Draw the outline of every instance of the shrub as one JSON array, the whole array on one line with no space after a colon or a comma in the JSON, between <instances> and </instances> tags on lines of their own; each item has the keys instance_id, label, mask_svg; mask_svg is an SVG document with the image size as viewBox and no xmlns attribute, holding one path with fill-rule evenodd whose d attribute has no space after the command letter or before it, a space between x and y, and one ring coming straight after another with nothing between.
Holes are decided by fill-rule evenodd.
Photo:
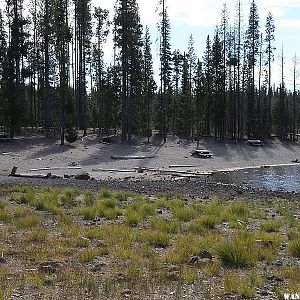
<instances>
[{"instance_id":1,"label":"shrub","mask_svg":"<svg viewBox=\"0 0 300 300\"><path fill-rule=\"evenodd\" d=\"M74 127L69 127L66 129L66 133L65 138L68 143L73 143L77 140L78 136L78 133L76 128Z\"/></svg>"}]
</instances>

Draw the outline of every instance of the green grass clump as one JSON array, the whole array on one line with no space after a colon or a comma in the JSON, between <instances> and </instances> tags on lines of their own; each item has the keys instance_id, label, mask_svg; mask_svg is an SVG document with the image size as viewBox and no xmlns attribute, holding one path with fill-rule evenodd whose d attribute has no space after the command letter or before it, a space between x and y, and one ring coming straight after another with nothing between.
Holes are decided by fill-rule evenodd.
<instances>
[{"instance_id":1,"label":"green grass clump","mask_svg":"<svg viewBox=\"0 0 300 300\"><path fill-rule=\"evenodd\" d=\"M47 232L44 230L39 229L35 229L31 231L27 234L27 237L28 241L33 242L44 242L46 240L47 236Z\"/></svg>"},{"instance_id":2,"label":"green grass clump","mask_svg":"<svg viewBox=\"0 0 300 300\"><path fill-rule=\"evenodd\" d=\"M35 227L41 224L41 220L39 216L30 214L31 215L27 215L14 220L14 223L17 227L26 229Z\"/></svg>"},{"instance_id":3,"label":"green grass clump","mask_svg":"<svg viewBox=\"0 0 300 300\"><path fill-rule=\"evenodd\" d=\"M4 201L0 200L0 210L3 210L5 208L6 204Z\"/></svg>"},{"instance_id":4,"label":"green grass clump","mask_svg":"<svg viewBox=\"0 0 300 300\"><path fill-rule=\"evenodd\" d=\"M0 221L6 223L10 223L12 220L12 216L7 212L3 210L0 210Z\"/></svg>"},{"instance_id":5,"label":"green grass clump","mask_svg":"<svg viewBox=\"0 0 300 300\"><path fill-rule=\"evenodd\" d=\"M85 249L77 253L76 258L79 262L89 262L94 260L99 254L99 249L91 248L87 248L89 249Z\"/></svg>"},{"instance_id":6,"label":"green grass clump","mask_svg":"<svg viewBox=\"0 0 300 300\"><path fill-rule=\"evenodd\" d=\"M13 193L10 198L10 201L13 201L18 203L23 204L31 205L35 203L36 199L34 192L31 190L27 190L26 192L18 194L19 193Z\"/></svg>"},{"instance_id":7,"label":"green grass clump","mask_svg":"<svg viewBox=\"0 0 300 300\"><path fill-rule=\"evenodd\" d=\"M174 245L169 251L164 254L162 258L163 262L172 263L185 263L188 259L190 256L195 255L199 253L203 246L203 242L202 238L199 237L191 234L186 234L188 235L184 235L180 236L175 240Z\"/></svg>"},{"instance_id":8,"label":"green grass clump","mask_svg":"<svg viewBox=\"0 0 300 300\"><path fill-rule=\"evenodd\" d=\"M71 208L78 205L78 201L76 199L80 194L80 192L78 190L74 189L65 189L62 194L59 201L60 201L61 205L65 206L63 207Z\"/></svg>"},{"instance_id":9,"label":"green grass clump","mask_svg":"<svg viewBox=\"0 0 300 300\"><path fill-rule=\"evenodd\" d=\"M247 219L249 215L249 209L247 205L245 203L241 202L232 202L234 203L230 203L226 208L226 212L230 219L238 218L243 219Z\"/></svg>"},{"instance_id":10,"label":"green grass clump","mask_svg":"<svg viewBox=\"0 0 300 300\"><path fill-rule=\"evenodd\" d=\"M236 273L230 272L231 273L226 273L224 277L224 284L225 292L231 294L237 294L243 297L251 297L255 296L256 292L255 286L253 282L246 277Z\"/></svg>"},{"instance_id":11,"label":"green grass clump","mask_svg":"<svg viewBox=\"0 0 300 300\"><path fill-rule=\"evenodd\" d=\"M174 207L170 209L173 215L173 217L180 221L187 222L188 222L195 218L195 212L192 208L178 207Z\"/></svg>"},{"instance_id":12,"label":"green grass clump","mask_svg":"<svg viewBox=\"0 0 300 300\"><path fill-rule=\"evenodd\" d=\"M125 215L125 223L132 226L136 226L142 221L143 217L139 212L132 210L128 210L127 212L126 210L124 217Z\"/></svg>"},{"instance_id":13,"label":"green grass clump","mask_svg":"<svg viewBox=\"0 0 300 300\"><path fill-rule=\"evenodd\" d=\"M300 238L298 238L294 240L289 243L288 249L291 254L296 257L300 258Z\"/></svg>"},{"instance_id":14,"label":"green grass clump","mask_svg":"<svg viewBox=\"0 0 300 300\"><path fill-rule=\"evenodd\" d=\"M142 232L142 239L147 242L151 245L157 247L162 247L164 248L168 246L170 242L170 236L167 234L157 230L155 231L150 231Z\"/></svg>"},{"instance_id":15,"label":"green grass clump","mask_svg":"<svg viewBox=\"0 0 300 300\"><path fill-rule=\"evenodd\" d=\"M229 241L225 241L218 246L217 251L219 257L222 262L225 266L239 267L243 267L252 266L258 261L258 247L254 239L250 236L245 233L236 235Z\"/></svg>"},{"instance_id":16,"label":"green grass clump","mask_svg":"<svg viewBox=\"0 0 300 300\"><path fill-rule=\"evenodd\" d=\"M83 199L85 206L91 206L95 204L96 200L95 194L94 193L90 191L85 191L83 195Z\"/></svg>"},{"instance_id":17,"label":"green grass clump","mask_svg":"<svg viewBox=\"0 0 300 300\"><path fill-rule=\"evenodd\" d=\"M280 220L263 220L260 225L262 230L266 231L267 232L278 232L282 224L282 221Z\"/></svg>"},{"instance_id":18,"label":"green grass clump","mask_svg":"<svg viewBox=\"0 0 300 300\"><path fill-rule=\"evenodd\" d=\"M95 208L93 207L83 207L78 210L78 214L82 216L84 220L94 220L97 214L97 212Z\"/></svg>"},{"instance_id":19,"label":"green grass clump","mask_svg":"<svg viewBox=\"0 0 300 300\"><path fill-rule=\"evenodd\" d=\"M107 199L113 196L113 192L109 191L110 190L103 188L105 189L101 189L99 193L99 197L102 198Z\"/></svg>"},{"instance_id":20,"label":"green grass clump","mask_svg":"<svg viewBox=\"0 0 300 300\"><path fill-rule=\"evenodd\" d=\"M171 234L175 234L179 232L180 230L180 222L176 220L165 220L157 217L150 220L150 223L153 228L161 231L165 233Z\"/></svg>"}]
</instances>

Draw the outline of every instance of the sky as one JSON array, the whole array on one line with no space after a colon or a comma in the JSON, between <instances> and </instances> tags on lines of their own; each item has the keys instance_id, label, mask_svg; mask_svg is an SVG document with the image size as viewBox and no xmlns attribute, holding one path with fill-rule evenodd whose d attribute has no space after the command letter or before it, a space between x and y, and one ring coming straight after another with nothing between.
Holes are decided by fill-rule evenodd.
<instances>
[{"instance_id":1,"label":"sky","mask_svg":"<svg viewBox=\"0 0 300 300\"><path fill-rule=\"evenodd\" d=\"M207 35L213 37L216 25L220 22L221 12L225 2L229 12L229 23L233 22L236 10L237 0L166 0L171 26L171 40L172 50L177 49L181 50L182 52L187 50L189 37L193 34L196 55L202 60ZM270 11L275 19L275 45L276 49L275 54L275 60L273 66L273 83L279 84L281 76L280 72L282 45L284 54L284 74L286 85L291 89L293 82L293 59L295 55L299 56L299 70L300 68L300 0L256 0L260 19L260 28L263 33L265 30L266 17ZM158 52L159 46L159 33L157 28L158 14L156 10L159 0L137 0L140 9L141 23L149 27L152 41L152 52L154 59L154 68L159 69L159 64ZM111 13L111 19L113 15L114 0L93 0L93 5L108 9ZM248 21L250 6L252 0L241 0L243 19L246 28ZM111 59L113 45L111 39L108 39L105 52L105 58L108 63ZM159 74L158 70L154 73ZM300 88L300 84L296 87Z\"/></svg>"}]
</instances>

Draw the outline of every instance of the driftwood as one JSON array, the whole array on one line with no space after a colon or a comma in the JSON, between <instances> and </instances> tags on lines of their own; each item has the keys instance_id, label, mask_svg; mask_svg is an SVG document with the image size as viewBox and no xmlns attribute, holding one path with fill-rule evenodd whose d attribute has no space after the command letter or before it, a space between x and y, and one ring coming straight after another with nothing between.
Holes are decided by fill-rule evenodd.
<instances>
[{"instance_id":1,"label":"driftwood","mask_svg":"<svg viewBox=\"0 0 300 300\"><path fill-rule=\"evenodd\" d=\"M18 153L10 152L3 152L2 155L5 156L19 156L19 154Z\"/></svg>"},{"instance_id":2,"label":"driftwood","mask_svg":"<svg viewBox=\"0 0 300 300\"><path fill-rule=\"evenodd\" d=\"M189 177L196 176L194 177L203 176L213 175L213 172L196 172L177 170L173 170L175 169L168 170L157 168L150 168L142 167L144 168L138 167L134 168L137 170L140 169L144 171L155 172L162 174L167 174L175 176L186 175Z\"/></svg>"},{"instance_id":3,"label":"driftwood","mask_svg":"<svg viewBox=\"0 0 300 300\"><path fill-rule=\"evenodd\" d=\"M156 156L111 156L111 159L120 160L136 159L144 159L153 158Z\"/></svg>"},{"instance_id":4,"label":"driftwood","mask_svg":"<svg viewBox=\"0 0 300 300\"><path fill-rule=\"evenodd\" d=\"M169 165L169 168L186 168L199 167L197 165Z\"/></svg>"},{"instance_id":5,"label":"driftwood","mask_svg":"<svg viewBox=\"0 0 300 300\"><path fill-rule=\"evenodd\" d=\"M131 172L135 172L137 170L131 169L106 169L98 168L96 169L92 169L92 171L97 172L110 172L114 173L114 172L118 173L116 172L122 172L124 173L129 172L127 173Z\"/></svg>"},{"instance_id":6,"label":"driftwood","mask_svg":"<svg viewBox=\"0 0 300 300\"><path fill-rule=\"evenodd\" d=\"M26 174L16 173L17 169L17 168L15 165L12 169L10 174L8 175L14 177L18 177L35 178L49 178L51 177L51 173L43 174L32 174L24 173Z\"/></svg>"},{"instance_id":7,"label":"driftwood","mask_svg":"<svg viewBox=\"0 0 300 300\"><path fill-rule=\"evenodd\" d=\"M71 166L67 167L50 167L36 168L28 170L31 172L38 171L57 170L63 170L68 169L66 170L71 169L71 170L76 169L81 169L81 167L77 166Z\"/></svg>"}]
</instances>

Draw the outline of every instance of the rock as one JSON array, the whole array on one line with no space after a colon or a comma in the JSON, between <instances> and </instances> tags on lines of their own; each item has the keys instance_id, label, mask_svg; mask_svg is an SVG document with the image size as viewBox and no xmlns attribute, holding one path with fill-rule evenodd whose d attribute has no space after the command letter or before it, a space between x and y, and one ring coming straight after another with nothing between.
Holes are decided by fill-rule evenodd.
<instances>
[{"instance_id":1,"label":"rock","mask_svg":"<svg viewBox=\"0 0 300 300\"><path fill-rule=\"evenodd\" d=\"M128 298L132 295L132 291L128 289L124 289L122 292L123 297Z\"/></svg>"},{"instance_id":2,"label":"rock","mask_svg":"<svg viewBox=\"0 0 300 300\"><path fill-rule=\"evenodd\" d=\"M2 256L0 258L0 264L5 264L6 263L6 259Z\"/></svg>"},{"instance_id":3,"label":"rock","mask_svg":"<svg viewBox=\"0 0 300 300\"><path fill-rule=\"evenodd\" d=\"M64 263L63 262L55 261L46 261L39 264L38 270L43 273L50 274L56 273L61 270L64 265Z\"/></svg>"},{"instance_id":4,"label":"rock","mask_svg":"<svg viewBox=\"0 0 300 300\"><path fill-rule=\"evenodd\" d=\"M119 282L125 281L125 279L126 279L124 274L120 273L116 276L116 280Z\"/></svg>"},{"instance_id":5,"label":"rock","mask_svg":"<svg viewBox=\"0 0 300 300\"><path fill-rule=\"evenodd\" d=\"M200 252L197 256L202 259L207 259L212 260L213 258L212 254L208 251L206 250L204 250Z\"/></svg>"},{"instance_id":6,"label":"rock","mask_svg":"<svg viewBox=\"0 0 300 300\"><path fill-rule=\"evenodd\" d=\"M99 263L95 265L92 269L93 272L97 272L102 271L103 267L105 267L107 264L103 262L101 263Z\"/></svg>"},{"instance_id":7,"label":"rock","mask_svg":"<svg viewBox=\"0 0 300 300\"><path fill-rule=\"evenodd\" d=\"M283 279L280 278L274 275L270 275L272 276L267 277L267 280L277 282L283 282Z\"/></svg>"},{"instance_id":8,"label":"rock","mask_svg":"<svg viewBox=\"0 0 300 300\"><path fill-rule=\"evenodd\" d=\"M70 175L66 174L65 173L63 177L66 179L69 179L70 177Z\"/></svg>"},{"instance_id":9,"label":"rock","mask_svg":"<svg viewBox=\"0 0 300 300\"><path fill-rule=\"evenodd\" d=\"M53 280L49 279L45 279L43 285L46 286L53 286L54 284Z\"/></svg>"},{"instance_id":10,"label":"rock","mask_svg":"<svg viewBox=\"0 0 300 300\"><path fill-rule=\"evenodd\" d=\"M90 178L90 177L89 173L85 172L84 173L80 173L75 175L74 178L80 180L89 180Z\"/></svg>"}]
</instances>

